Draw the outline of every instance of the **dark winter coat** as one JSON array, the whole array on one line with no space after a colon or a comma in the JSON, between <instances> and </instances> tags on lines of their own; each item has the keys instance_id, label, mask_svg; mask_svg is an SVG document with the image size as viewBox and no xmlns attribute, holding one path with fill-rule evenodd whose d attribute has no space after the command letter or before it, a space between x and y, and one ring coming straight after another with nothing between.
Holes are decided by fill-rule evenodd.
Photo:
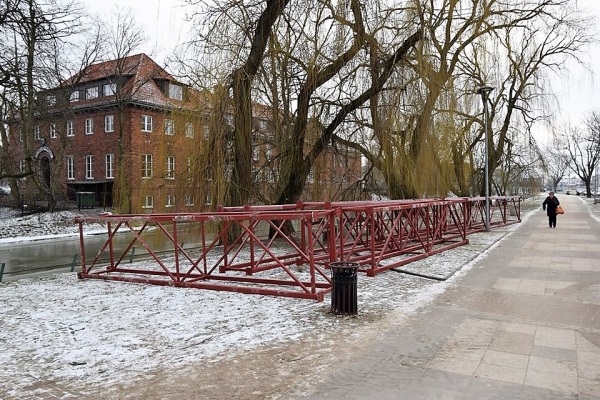
<instances>
[{"instance_id":1,"label":"dark winter coat","mask_svg":"<svg viewBox=\"0 0 600 400\"><path fill-rule=\"evenodd\" d=\"M547 212L547 216L556 215L556 209L557 207L560 203L556 196L555 195L552 199L549 195L544 201L542 205L544 210Z\"/></svg>"}]
</instances>

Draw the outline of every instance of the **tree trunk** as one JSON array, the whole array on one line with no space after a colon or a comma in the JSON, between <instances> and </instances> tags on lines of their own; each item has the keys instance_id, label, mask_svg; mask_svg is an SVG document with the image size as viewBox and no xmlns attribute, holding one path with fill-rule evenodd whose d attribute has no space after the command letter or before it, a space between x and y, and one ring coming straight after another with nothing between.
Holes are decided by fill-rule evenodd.
<instances>
[{"instance_id":1,"label":"tree trunk","mask_svg":"<svg viewBox=\"0 0 600 400\"><path fill-rule=\"evenodd\" d=\"M250 199L250 190L252 182L252 83L262 60L273 26L290 0L268 0L265 9L259 18L252 40L250 52L245 63L231 74L234 109L234 167L226 203L231 206L237 206L247 204Z\"/></svg>"}]
</instances>

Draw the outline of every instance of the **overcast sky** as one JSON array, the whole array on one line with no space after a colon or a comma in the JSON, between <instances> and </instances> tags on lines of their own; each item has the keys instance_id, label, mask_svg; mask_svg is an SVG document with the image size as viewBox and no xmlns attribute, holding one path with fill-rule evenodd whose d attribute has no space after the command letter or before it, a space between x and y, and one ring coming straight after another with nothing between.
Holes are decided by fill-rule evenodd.
<instances>
[{"instance_id":1,"label":"overcast sky","mask_svg":"<svg viewBox=\"0 0 600 400\"><path fill-rule=\"evenodd\" d=\"M135 15L136 22L141 26L145 27L144 32L148 38L148 42L138 50L152 56L155 61L162 63L165 57L171 53L176 45L184 41L189 28L185 20L185 7L181 0L80 0L89 11L100 16L110 15L111 11L116 10L117 5L125 9L130 8Z\"/></svg>"},{"instance_id":2,"label":"overcast sky","mask_svg":"<svg viewBox=\"0 0 600 400\"><path fill-rule=\"evenodd\" d=\"M139 24L150 28L145 33L149 39L148 43L139 50L150 55L158 62L164 64L165 58L172 52L174 45L183 42L190 26L184 20L186 11L181 0L81 0L90 11L101 15L109 12L118 4L123 7L131 7ZM558 112L557 122L570 122L574 124L580 123L586 113L593 109L600 110L600 105L598 100L600 91L600 45L596 44L590 50L588 54L583 54L582 59L590 64L591 72L573 63L569 68L570 76L556 81L554 91L559 97L561 104L561 108ZM600 16L600 0L574 0L578 7L587 7L595 16Z\"/></svg>"}]
</instances>

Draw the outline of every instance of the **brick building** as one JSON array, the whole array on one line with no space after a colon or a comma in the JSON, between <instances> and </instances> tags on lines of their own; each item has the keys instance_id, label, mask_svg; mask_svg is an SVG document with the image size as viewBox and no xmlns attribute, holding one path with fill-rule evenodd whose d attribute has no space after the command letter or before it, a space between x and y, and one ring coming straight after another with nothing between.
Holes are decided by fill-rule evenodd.
<instances>
[{"instance_id":1,"label":"brick building","mask_svg":"<svg viewBox=\"0 0 600 400\"><path fill-rule=\"evenodd\" d=\"M211 133L223 127L211 117L210 95L192 89L176 80L146 55L140 54L125 58L92 65L60 87L38 95L42 112L37 113L32 134L25 134L25 129L17 127L21 169L32 168L34 176L20 181L20 192L45 191L57 199L65 198L75 200L79 192L93 197L95 206L116 208L122 212L198 212L211 207L222 200L231 165L225 134L220 139ZM304 200L340 200L344 188L360 178L360 155L348 148L343 152L327 152L320 157L307 182ZM253 169L257 193L269 193L277 178L276 146L273 139L270 108L254 104L253 113ZM231 115L225 114L222 123L226 125L232 123ZM256 202L269 202L268 196L257 196Z\"/></svg>"}]
</instances>

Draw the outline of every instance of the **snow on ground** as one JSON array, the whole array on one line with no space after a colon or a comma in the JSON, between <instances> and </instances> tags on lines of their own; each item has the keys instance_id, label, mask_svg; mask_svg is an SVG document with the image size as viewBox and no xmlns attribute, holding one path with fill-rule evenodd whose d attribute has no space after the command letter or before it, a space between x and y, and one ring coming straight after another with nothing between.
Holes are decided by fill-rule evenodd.
<instances>
[{"instance_id":1,"label":"snow on ground","mask_svg":"<svg viewBox=\"0 0 600 400\"><path fill-rule=\"evenodd\" d=\"M64 273L0 283L2 303L0 310L0 343L4 344L0 358L0 398L43 397L45 389L39 382L76 382L93 394L115 389L119 384L164 368L176 370L200 362L214 362L265 345L283 345L309 336L315 340L347 332L349 326L358 336L362 328L392 314L400 318L409 315L444 291L449 283L389 271L372 278L358 275L358 297L359 315L355 317L335 317L329 311L329 296L321 303L315 301L214 291L176 288L93 280L78 280L75 273ZM435 276L445 276L457 269L467 270L495 244L521 225L517 224L469 236L470 244L410 264L404 268ZM10 228L13 239L19 235L32 237L33 225L42 225L39 231L46 234L58 224L69 232L68 215L49 217L41 215L12 222L0 221L0 232ZM523 204L523 219L528 218L527 212L540 209L541 198Z\"/></svg>"},{"instance_id":2,"label":"snow on ground","mask_svg":"<svg viewBox=\"0 0 600 400\"><path fill-rule=\"evenodd\" d=\"M52 213L39 213L16 218L2 218L4 209L0 209L0 244L20 242L22 241L52 239L79 234L79 227L73 222L76 216L85 216L85 214L69 211L60 211ZM106 232L106 228L99 224L87 224L85 231L87 234L100 232Z\"/></svg>"}]
</instances>

